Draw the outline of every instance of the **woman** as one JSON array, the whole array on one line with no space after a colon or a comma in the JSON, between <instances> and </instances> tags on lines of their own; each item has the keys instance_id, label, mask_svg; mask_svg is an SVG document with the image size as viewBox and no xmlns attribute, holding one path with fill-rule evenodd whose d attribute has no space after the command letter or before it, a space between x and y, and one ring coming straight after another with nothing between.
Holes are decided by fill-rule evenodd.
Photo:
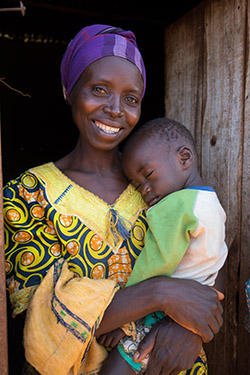
<instances>
[{"instance_id":1,"label":"woman","mask_svg":"<svg viewBox=\"0 0 250 375\"><path fill-rule=\"evenodd\" d=\"M14 316L27 310L24 331L24 345L27 364L23 374L97 374L107 354L105 349L95 341L101 335L119 327L133 334L133 321L157 310L162 310L176 321L166 319L153 329L139 349L138 360L152 350L148 373L154 368L154 374L175 374L192 366L200 351L202 342L211 340L222 324L222 308L215 292L195 282L170 279L161 277L145 281L132 287L123 288L137 258L143 247L143 241L147 226L145 219L146 204L128 182L121 168L121 156L117 147L129 134L138 122L146 83L145 68L133 33L106 25L95 25L82 29L70 43L62 60L61 69L64 97L71 107L73 119L79 131L79 138L76 146L72 152L56 162L31 169L5 186L6 262L7 281ZM195 368L205 368L206 363L204 358L199 358Z\"/></svg>"}]
</instances>

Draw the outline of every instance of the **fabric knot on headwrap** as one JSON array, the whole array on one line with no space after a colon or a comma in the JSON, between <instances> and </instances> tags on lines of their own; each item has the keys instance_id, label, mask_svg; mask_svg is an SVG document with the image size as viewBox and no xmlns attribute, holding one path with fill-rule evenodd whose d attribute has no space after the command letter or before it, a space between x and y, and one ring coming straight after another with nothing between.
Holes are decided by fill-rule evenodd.
<instances>
[{"instance_id":1,"label":"fabric knot on headwrap","mask_svg":"<svg viewBox=\"0 0 250 375\"><path fill-rule=\"evenodd\" d=\"M61 63L61 77L65 99L69 96L74 86L80 77L83 71L91 64L102 57L113 56L124 58L134 64L139 70L142 76L144 86L143 95L144 95L146 83L146 75L144 63L140 52L137 46L135 36L133 32L114 27L107 25L92 25L82 29L69 44L66 50Z\"/></svg>"}]
</instances>

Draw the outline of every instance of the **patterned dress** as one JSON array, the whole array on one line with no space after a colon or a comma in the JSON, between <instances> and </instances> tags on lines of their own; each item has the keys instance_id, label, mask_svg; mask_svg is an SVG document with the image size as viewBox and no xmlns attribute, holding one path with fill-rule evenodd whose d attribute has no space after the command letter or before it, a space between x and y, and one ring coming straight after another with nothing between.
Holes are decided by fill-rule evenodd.
<instances>
[{"instance_id":1,"label":"patterned dress","mask_svg":"<svg viewBox=\"0 0 250 375\"><path fill-rule=\"evenodd\" d=\"M68 178L52 163L48 163L39 167L33 168L7 184L4 189L5 244L6 276L8 288L14 316L28 309L29 313L31 303L35 303L39 285L45 285L42 281L49 277L50 270L56 268L61 261L66 262L69 271L75 279L83 280L87 279L104 280L111 280L117 286L125 286L136 260L143 248L145 234L147 229L146 214L146 204L130 184L111 206L100 198L74 183ZM95 322L90 327L92 340L102 312L96 314ZM82 354L82 358L88 350L91 341L90 337ZM60 326L57 319L54 326ZM205 372L194 372L194 374L202 374ZM65 307L64 313L70 310Z\"/></svg>"}]
</instances>

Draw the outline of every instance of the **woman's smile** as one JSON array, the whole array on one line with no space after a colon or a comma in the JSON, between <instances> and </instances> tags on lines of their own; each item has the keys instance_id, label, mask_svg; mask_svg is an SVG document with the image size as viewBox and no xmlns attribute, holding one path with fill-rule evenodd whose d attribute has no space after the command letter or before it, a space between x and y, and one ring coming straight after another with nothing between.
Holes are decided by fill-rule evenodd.
<instances>
[{"instance_id":1,"label":"woman's smile","mask_svg":"<svg viewBox=\"0 0 250 375\"><path fill-rule=\"evenodd\" d=\"M121 128L117 127L114 127L100 122L95 120L93 120L94 125L104 133L107 134L111 135L116 134L120 131Z\"/></svg>"}]
</instances>

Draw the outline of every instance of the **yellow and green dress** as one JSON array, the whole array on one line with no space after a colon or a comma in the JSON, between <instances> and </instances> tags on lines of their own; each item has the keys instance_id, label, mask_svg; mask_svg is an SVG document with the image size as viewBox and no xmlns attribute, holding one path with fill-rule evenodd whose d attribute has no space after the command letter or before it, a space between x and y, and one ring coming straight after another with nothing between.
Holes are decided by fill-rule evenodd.
<instances>
[{"instance_id":1,"label":"yellow and green dress","mask_svg":"<svg viewBox=\"0 0 250 375\"><path fill-rule=\"evenodd\" d=\"M106 350L96 342L94 335L105 310L119 288L125 286L136 260L143 248L145 235L147 228L146 205L139 194L130 184L111 206L95 195L68 179L53 163L49 163L29 170L4 186L5 254L6 279L14 316L27 310L24 331L24 344L26 361L32 366L26 373L49 375L56 373L67 375L97 374L101 364L107 355Z\"/></svg>"}]
</instances>

